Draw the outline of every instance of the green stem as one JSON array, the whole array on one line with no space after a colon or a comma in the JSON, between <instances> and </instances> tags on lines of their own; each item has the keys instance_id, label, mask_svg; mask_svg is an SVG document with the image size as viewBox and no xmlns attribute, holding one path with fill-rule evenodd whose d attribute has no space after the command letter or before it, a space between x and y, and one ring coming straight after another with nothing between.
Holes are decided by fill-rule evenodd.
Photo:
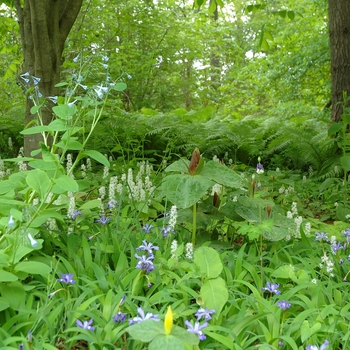
<instances>
[{"instance_id":1,"label":"green stem","mask_svg":"<svg viewBox=\"0 0 350 350\"><path fill-rule=\"evenodd\" d=\"M196 202L193 206L193 220L192 237L192 242L193 248L195 247L196 235L196 216L197 213Z\"/></svg>"}]
</instances>

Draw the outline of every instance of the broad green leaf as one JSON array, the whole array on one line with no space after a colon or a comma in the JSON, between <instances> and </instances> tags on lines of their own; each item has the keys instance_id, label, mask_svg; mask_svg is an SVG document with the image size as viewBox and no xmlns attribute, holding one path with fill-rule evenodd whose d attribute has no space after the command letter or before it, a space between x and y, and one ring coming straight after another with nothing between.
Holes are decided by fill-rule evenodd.
<instances>
[{"instance_id":1,"label":"broad green leaf","mask_svg":"<svg viewBox=\"0 0 350 350\"><path fill-rule=\"evenodd\" d=\"M2 180L4 181L0 181L0 195L1 195L5 194L9 192L15 188L16 188L15 184L10 180Z\"/></svg>"},{"instance_id":2,"label":"broad green leaf","mask_svg":"<svg viewBox=\"0 0 350 350\"><path fill-rule=\"evenodd\" d=\"M34 228L42 226L43 224L47 222L47 220L54 218L60 221L63 221L63 217L60 213L55 210L51 209L53 210L49 210L42 212L31 222L30 227Z\"/></svg>"},{"instance_id":3,"label":"broad green leaf","mask_svg":"<svg viewBox=\"0 0 350 350\"><path fill-rule=\"evenodd\" d=\"M294 267L290 265L283 265L274 270L272 274L271 275L272 277L286 279L292 279L292 280L296 279L296 276L294 271Z\"/></svg>"},{"instance_id":4,"label":"broad green leaf","mask_svg":"<svg viewBox=\"0 0 350 350\"><path fill-rule=\"evenodd\" d=\"M0 297L0 311L2 311L10 307L10 303L9 302L6 298L2 297Z\"/></svg>"},{"instance_id":5,"label":"broad green leaf","mask_svg":"<svg viewBox=\"0 0 350 350\"><path fill-rule=\"evenodd\" d=\"M341 164L345 172L346 170L346 172L350 171L350 157L349 155L345 155L340 158L340 160Z\"/></svg>"},{"instance_id":6,"label":"broad green leaf","mask_svg":"<svg viewBox=\"0 0 350 350\"><path fill-rule=\"evenodd\" d=\"M50 266L47 265L41 262L33 261L22 261L15 266L15 270L25 272L31 274L36 274L45 275L49 274L51 270Z\"/></svg>"},{"instance_id":7,"label":"broad green leaf","mask_svg":"<svg viewBox=\"0 0 350 350\"><path fill-rule=\"evenodd\" d=\"M343 124L341 123L333 123L328 129L328 136L330 136L335 134L341 130L342 130L343 126Z\"/></svg>"},{"instance_id":8,"label":"broad green leaf","mask_svg":"<svg viewBox=\"0 0 350 350\"><path fill-rule=\"evenodd\" d=\"M289 19L294 20L295 16L295 12L293 11L288 11L288 13L287 14Z\"/></svg>"},{"instance_id":9,"label":"broad green leaf","mask_svg":"<svg viewBox=\"0 0 350 350\"><path fill-rule=\"evenodd\" d=\"M215 309L217 316L221 311L228 299L228 291L227 286L225 280L220 277L216 278L205 281L201 288L200 292L200 296L202 299L206 308L211 309Z\"/></svg>"},{"instance_id":10,"label":"broad green leaf","mask_svg":"<svg viewBox=\"0 0 350 350\"><path fill-rule=\"evenodd\" d=\"M37 113L38 113L38 112L41 108L43 106L39 105L34 105L36 106L31 107L30 111L32 115L33 113L33 115Z\"/></svg>"},{"instance_id":11,"label":"broad green leaf","mask_svg":"<svg viewBox=\"0 0 350 350\"><path fill-rule=\"evenodd\" d=\"M318 332L321 328L322 327L321 323L317 322L311 327L310 328L309 322L308 320L304 320L302 324L300 329L301 333L301 340L303 344L306 340L307 340L314 334Z\"/></svg>"},{"instance_id":12,"label":"broad green leaf","mask_svg":"<svg viewBox=\"0 0 350 350\"><path fill-rule=\"evenodd\" d=\"M190 162L186 159L180 159L176 161L168 166L164 171L167 172L173 172L188 173L189 171L188 167L189 167Z\"/></svg>"},{"instance_id":13,"label":"broad green leaf","mask_svg":"<svg viewBox=\"0 0 350 350\"><path fill-rule=\"evenodd\" d=\"M9 303L11 308L16 309L20 308L25 302L25 299L26 293L21 283L16 281L17 282L12 282L5 284L1 286L0 290L2 297L6 299Z\"/></svg>"},{"instance_id":14,"label":"broad green leaf","mask_svg":"<svg viewBox=\"0 0 350 350\"><path fill-rule=\"evenodd\" d=\"M54 106L52 109L55 114L60 118L64 120L68 120L72 118L72 117L77 111L77 107L73 104L67 105L69 104L61 104L63 105Z\"/></svg>"},{"instance_id":15,"label":"broad green leaf","mask_svg":"<svg viewBox=\"0 0 350 350\"><path fill-rule=\"evenodd\" d=\"M247 207L242 206L240 207L236 207L236 213L240 216L246 220L250 222L255 222L259 223L260 222L260 218L258 214L257 210L253 210Z\"/></svg>"},{"instance_id":16,"label":"broad green leaf","mask_svg":"<svg viewBox=\"0 0 350 350\"><path fill-rule=\"evenodd\" d=\"M156 337L161 334L164 334L164 326L163 322L158 322L154 320L145 320L145 321L138 323L137 323L126 328L126 331L130 334L132 338L139 340L143 342L150 342Z\"/></svg>"},{"instance_id":17,"label":"broad green leaf","mask_svg":"<svg viewBox=\"0 0 350 350\"><path fill-rule=\"evenodd\" d=\"M201 171L200 175L207 178L212 180L224 186L233 188L237 188L241 187L241 178L236 172L222 164L218 162L210 160L206 163Z\"/></svg>"},{"instance_id":18,"label":"broad green leaf","mask_svg":"<svg viewBox=\"0 0 350 350\"><path fill-rule=\"evenodd\" d=\"M210 247L202 246L195 250L194 257L194 262L198 267L201 273L203 278L215 278L219 276L222 271L223 267L220 257L217 251Z\"/></svg>"},{"instance_id":19,"label":"broad green leaf","mask_svg":"<svg viewBox=\"0 0 350 350\"><path fill-rule=\"evenodd\" d=\"M179 208L188 208L198 202L211 186L215 185L215 182L200 175L193 176L186 174L174 174L166 177L162 184L162 188L165 194L169 200Z\"/></svg>"},{"instance_id":20,"label":"broad green leaf","mask_svg":"<svg viewBox=\"0 0 350 350\"><path fill-rule=\"evenodd\" d=\"M79 186L77 182L71 177L67 175L61 175L61 176L53 180L56 185L67 191L73 192L77 192L79 190Z\"/></svg>"},{"instance_id":21,"label":"broad green leaf","mask_svg":"<svg viewBox=\"0 0 350 350\"><path fill-rule=\"evenodd\" d=\"M127 87L127 85L125 83L121 82L117 83L112 87L112 89L120 92L125 90Z\"/></svg>"},{"instance_id":22,"label":"broad green leaf","mask_svg":"<svg viewBox=\"0 0 350 350\"><path fill-rule=\"evenodd\" d=\"M54 131L66 131L67 129L66 122L60 119L54 119L48 126L49 130Z\"/></svg>"},{"instance_id":23,"label":"broad green leaf","mask_svg":"<svg viewBox=\"0 0 350 350\"><path fill-rule=\"evenodd\" d=\"M194 334L187 331L187 329L174 325L171 331L171 335L175 336L177 338L183 342L181 343L185 343L192 346L195 346L199 344L199 341L198 336L197 336Z\"/></svg>"},{"instance_id":24,"label":"broad green leaf","mask_svg":"<svg viewBox=\"0 0 350 350\"><path fill-rule=\"evenodd\" d=\"M185 350L185 347L183 343L176 337L171 334L167 335L163 334L158 336L149 344L148 349L151 350L160 350L158 349L167 350Z\"/></svg>"},{"instance_id":25,"label":"broad green leaf","mask_svg":"<svg viewBox=\"0 0 350 350\"><path fill-rule=\"evenodd\" d=\"M19 278L15 275L9 272L2 269L0 269L0 282L4 282L17 281L18 279Z\"/></svg>"},{"instance_id":26,"label":"broad green leaf","mask_svg":"<svg viewBox=\"0 0 350 350\"><path fill-rule=\"evenodd\" d=\"M51 182L47 174L43 171L39 169L37 169L29 172L26 178L26 181L29 187L36 191L39 195L42 200L45 196L46 196L49 189L50 189L51 183Z\"/></svg>"},{"instance_id":27,"label":"broad green leaf","mask_svg":"<svg viewBox=\"0 0 350 350\"><path fill-rule=\"evenodd\" d=\"M110 164L107 158L101 153L97 151L93 150L87 150L83 152L82 153L80 156L83 157L83 156L90 157L100 163L104 165L105 166L109 167L110 165Z\"/></svg>"},{"instance_id":28,"label":"broad green leaf","mask_svg":"<svg viewBox=\"0 0 350 350\"><path fill-rule=\"evenodd\" d=\"M34 160L29 162L28 164L31 168L36 169L48 170L52 170L56 169L56 164L53 162L48 162L41 159L36 159Z\"/></svg>"},{"instance_id":29,"label":"broad green leaf","mask_svg":"<svg viewBox=\"0 0 350 350\"><path fill-rule=\"evenodd\" d=\"M27 135L36 134L43 132L45 132L49 131L49 130L48 126L34 126L21 131L20 133L23 135Z\"/></svg>"},{"instance_id":30,"label":"broad green leaf","mask_svg":"<svg viewBox=\"0 0 350 350\"><path fill-rule=\"evenodd\" d=\"M67 143L67 141L66 139L62 139L61 141L55 144L55 146L65 149L72 150L81 150L83 149L83 145L78 141L70 139Z\"/></svg>"},{"instance_id":31,"label":"broad green leaf","mask_svg":"<svg viewBox=\"0 0 350 350\"><path fill-rule=\"evenodd\" d=\"M99 199L95 199L84 203L84 204L79 207L80 210L87 209L98 208L101 204L101 200Z\"/></svg>"}]
</instances>

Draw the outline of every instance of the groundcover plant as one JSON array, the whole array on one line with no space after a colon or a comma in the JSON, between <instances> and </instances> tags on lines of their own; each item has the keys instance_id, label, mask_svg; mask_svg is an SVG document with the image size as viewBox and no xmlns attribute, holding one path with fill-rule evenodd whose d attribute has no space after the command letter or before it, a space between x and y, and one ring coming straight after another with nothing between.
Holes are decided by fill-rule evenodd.
<instances>
[{"instance_id":1,"label":"groundcover plant","mask_svg":"<svg viewBox=\"0 0 350 350\"><path fill-rule=\"evenodd\" d=\"M55 119L48 125L41 125L40 113L46 102L40 98L36 78L26 74L21 77L34 101L33 114L37 115L37 125L24 130L22 134L41 133L43 142L33 156L2 160L0 189L0 346L4 349L298 349L345 349L349 347L349 294L348 287L350 227L347 206L347 178L345 173L339 186L334 188L339 201L333 202L335 193L326 201L328 188L324 183L322 198L317 183L312 177L281 169L267 169L260 156L254 166L237 167L225 154L226 162L217 157L208 160L195 147L190 159L181 157L171 162L152 162L146 158L122 163L88 147L90 138L103 115L108 96L119 93L127 87L123 82L107 78L105 83L88 87L79 71L71 81L59 83L68 89L65 97L53 96Z\"/></svg>"}]
</instances>

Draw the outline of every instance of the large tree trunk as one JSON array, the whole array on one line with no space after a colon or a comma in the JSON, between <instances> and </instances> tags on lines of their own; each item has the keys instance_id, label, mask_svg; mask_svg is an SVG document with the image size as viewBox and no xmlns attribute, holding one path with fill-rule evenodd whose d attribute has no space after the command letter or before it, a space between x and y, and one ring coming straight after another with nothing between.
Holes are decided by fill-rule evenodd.
<instances>
[{"instance_id":1,"label":"large tree trunk","mask_svg":"<svg viewBox=\"0 0 350 350\"><path fill-rule=\"evenodd\" d=\"M22 41L24 60L23 73L27 72L32 76L40 78L38 86L43 98L58 95L58 90L55 86L60 80L60 75L62 55L66 39L74 23L82 5L83 0L24 0L24 5L22 8L20 0L15 0L14 3L17 11ZM32 151L39 148L39 143L42 139L40 134L24 135L24 150L25 156L29 156ZM48 100L45 107L41 109L43 125L47 125L52 120L52 102ZM37 118L29 112L33 103L28 93L26 103L25 126Z\"/></svg>"},{"instance_id":2,"label":"large tree trunk","mask_svg":"<svg viewBox=\"0 0 350 350\"><path fill-rule=\"evenodd\" d=\"M343 102L343 92L347 92L347 96L350 96L350 0L328 0L329 26L330 45L331 57L331 68L332 90L332 120L337 122L342 120L340 117L343 112L342 105L338 102ZM350 102L346 104L350 107Z\"/></svg>"}]
</instances>

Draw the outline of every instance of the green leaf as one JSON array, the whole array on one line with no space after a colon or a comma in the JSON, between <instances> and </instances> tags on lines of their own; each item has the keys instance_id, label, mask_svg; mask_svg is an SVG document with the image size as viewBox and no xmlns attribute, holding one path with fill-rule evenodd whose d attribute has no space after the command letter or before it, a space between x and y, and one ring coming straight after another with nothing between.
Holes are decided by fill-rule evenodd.
<instances>
[{"instance_id":1,"label":"green leaf","mask_svg":"<svg viewBox=\"0 0 350 350\"><path fill-rule=\"evenodd\" d=\"M190 164L189 160L185 159L180 159L176 161L168 166L164 171L167 172L173 172L188 173L189 171L189 164Z\"/></svg>"},{"instance_id":2,"label":"green leaf","mask_svg":"<svg viewBox=\"0 0 350 350\"><path fill-rule=\"evenodd\" d=\"M311 327L309 326L309 322L308 320L304 320L302 324L300 329L301 333L301 338L302 344L314 334L318 332L321 328L322 327L321 323L317 322Z\"/></svg>"},{"instance_id":3,"label":"green leaf","mask_svg":"<svg viewBox=\"0 0 350 350\"><path fill-rule=\"evenodd\" d=\"M81 210L86 209L98 208L101 204L101 200L99 199L95 199L84 203L85 204L81 205L79 209Z\"/></svg>"},{"instance_id":4,"label":"green leaf","mask_svg":"<svg viewBox=\"0 0 350 350\"><path fill-rule=\"evenodd\" d=\"M227 286L225 280L220 277L205 281L201 288L200 292L200 296L202 299L206 308L211 309L215 309L217 315L219 314L224 306L228 299L228 291Z\"/></svg>"},{"instance_id":5,"label":"green leaf","mask_svg":"<svg viewBox=\"0 0 350 350\"><path fill-rule=\"evenodd\" d=\"M21 306L25 301L26 292L25 291L22 284L19 282L10 282L10 283L2 285L0 289L2 297L6 299L9 303L11 308L15 309L19 309Z\"/></svg>"},{"instance_id":6,"label":"green leaf","mask_svg":"<svg viewBox=\"0 0 350 350\"><path fill-rule=\"evenodd\" d=\"M199 201L209 188L215 184L215 182L200 175L193 176L186 174L175 174L167 176L163 181L162 186L164 193L171 202L180 208L188 208Z\"/></svg>"},{"instance_id":7,"label":"green leaf","mask_svg":"<svg viewBox=\"0 0 350 350\"><path fill-rule=\"evenodd\" d=\"M67 141L66 139L62 139L62 140L55 144L55 146L59 147L63 149L65 148L69 150L81 150L83 149L83 145L78 141L70 139L67 143Z\"/></svg>"},{"instance_id":8,"label":"green leaf","mask_svg":"<svg viewBox=\"0 0 350 350\"><path fill-rule=\"evenodd\" d=\"M294 271L294 267L290 265L284 265L279 267L275 270L273 272L271 275L272 277L286 279L290 279L295 280L296 278L295 272Z\"/></svg>"},{"instance_id":9,"label":"green leaf","mask_svg":"<svg viewBox=\"0 0 350 350\"><path fill-rule=\"evenodd\" d=\"M145 320L145 321L138 323L137 323L126 328L126 331L130 334L132 338L139 340L143 342L150 342L156 337L161 334L164 334L164 326L162 322L158 322L154 320Z\"/></svg>"},{"instance_id":10,"label":"green leaf","mask_svg":"<svg viewBox=\"0 0 350 350\"><path fill-rule=\"evenodd\" d=\"M17 281L18 279L19 278L15 275L2 269L0 269L0 282L4 282Z\"/></svg>"},{"instance_id":11,"label":"green leaf","mask_svg":"<svg viewBox=\"0 0 350 350\"><path fill-rule=\"evenodd\" d=\"M200 175L207 178L212 180L224 186L235 188L241 188L241 178L236 172L222 164L218 162L210 160L206 163L201 171Z\"/></svg>"},{"instance_id":12,"label":"green leaf","mask_svg":"<svg viewBox=\"0 0 350 350\"><path fill-rule=\"evenodd\" d=\"M83 152L82 151L81 157L85 156L86 157L90 157L100 163L104 165L105 166L109 167L110 165L110 164L107 158L101 153L97 151L93 150L87 150Z\"/></svg>"},{"instance_id":13,"label":"green leaf","mask_svg":"<svg viewBox=\"0 0 350 350\"><path fill-rule=\"evenodd\" d=\"M15 270L25 272L31 274L36 274L45 275L49 274L51 270L50 266L47 265L43 263L34 261L22 261L15 266Z\"/></svg>"},{"instance_id":14,"label":"green leaf","mask_svg":"<svg viewBox=\"0 0 350 350\"><path fill-rule=\"evenodd\" d=\"M41 108L43 106L39 105L38 105L31 107L30 111L32 115L33 113L33 115L37 113L38 113L38 112Z\"/></svg>"},{"instance_id":15,"label":"green leaf","mask_svg":"<svg viewBox=\"0 0 350 350\"><path fill-rule=\"evenodd\" d=\"M9 302L6 298L2 297L0 297L0 311L2 311L10 307L10 303Z\"/></svg>"},{"instance_id":16,"label":"green leaf","mask_svg":"<svg viewBox=\"0 0 350 350\"><path fill-rule=\"evenodd\" d=\"M26 181L29 187L36 191L42 200L46 195L51 185L51 182L47 174L43 171L39 169L34 170L30 171L26 177Z\"/></svg>"},{"instance_id":17,"label":"green leaf","mask_svg":"<svg viewBox=\"0 0 350 350\"><path fill-rule=\"evenodd\" d=\"M289 19L294 20L295 16L295 12L293 11L288 11L288 13L287 14Z\"/></svg>"},{"instance_id":18,"label":"green leaf","mask_svg":"<svg viewBox=\"0 0 350 350\"><path fill-rule=\"evenodd\" d=\"M35 127L30 127L21 131L20 134L25 135L37 134L40 133L49 131L49 130L48 126L33 126Z\"/></svg>"},{"instance_id":19,"label":"green leaf","mask_svg":"<svg viewBox=\"0 0 350 350\"><path fill-rule=\"evenodd\" d=\"M44 160L40 159L36 159L34 160L29 162L28 164L31 168L35 169L50 170L55 170L56 168L56 164L53 162L48 162Z\"/></svg>"},{"instance_id":20,"label":"green leaf","mask_svg":"<svg viewBox=\"0 0 350 350\"><path fill-rule=\"evenodd\" d=\"M66 104L61 104L63 105L54 106L52 109L56 116L64 120L70 120L72 117L77 111L77 107L73 104L70 105Z\"/></svg>"},{"instance_id":21,"label":"green leaf","mask_svg":"<svg viewBox=\"0 0 350 350\"><path fill-rule=\"evenodd\" d=\"M71 177L67 175L61 175L61 176L53 180L56 185L67 191L73 192L77 192L79 190L79 186L76 180L75 180Z\"/></svg>"},{"instance_id":22,"label":"green leaf","mask_svg":"<svg viewBox=\"0 0 350 350\"><path fill-rule=\"evenodd\" d=\"M219 276L222 271L223 267L220 257L217 251L210 247L202 246L195 250L194 257L194 263L198 266L201 273L204 278L215 278Z\"/></svg>"},{"instance_id":23,"label":"green leaf","mask_svg":"<svg viewBox=\"0 0 350 350\"><path fill-rule=\"evenodd\" d=\"M340 159L341 164L345 172L346 170L346 172L350 171L350 156L348 155L344 155L346 156L342 156Z\"/></svg>"},{"instance_id":24,"label":"green leaf","mask_svg":"<svg viewBox=\"0 0 350 350\"><path fill-rule=\"evenodd\" d=\"M160 350L158 349L167 350L185 350L185 347L183 343L176 337L171 334L167 335L163 334L156 337L149 345L148 349L151 350Z\"/></svg>"},{"instance_id":25,"label":"green leaf","mask_svg":"<svg viewBox=\"0 0 350 350\"><path fill-rule=\"evenodd\" d=\"M127 85L125 83L121 82L120 82L116 84L112 87L112 89L120 92L125 90L127 87Z\"/></svg>"},{"instance_id":26,"label":"green leaf","mask_svg":"<svg viewBox=\"0 0 350 350\"><path fill-rule=\"evenodd\" d=\"M49 130L54 131L66 131L67 129L67 127L65 121L61 119L54 119L48 126Z\"/></svg>"},{"instance_id":27,"label":"green leaf","mask_svg":"<svg viewBox=\"0 0 350 350\"><path fill-rule=\"evenodd\" d=\"M53 209L49 210L47 210L43 212L42 212L31 222L30 227L32 227L34 228L42 226L48 219L50 219L54 218L60 221L63 221L63 217L60 213Z\"/></svg>"},{"instance_id":28,"label":"green leaf","mask_svg":"<svg viewBox=\"0 0 350 350\"><path fill-rule=\"evenodd\" d=\"M334 123L329 127L328 132L328 136L334 135L335 134L341 130L342 130L343 126L343 124L341 123Z\"/></svg>"}]
</instances>

